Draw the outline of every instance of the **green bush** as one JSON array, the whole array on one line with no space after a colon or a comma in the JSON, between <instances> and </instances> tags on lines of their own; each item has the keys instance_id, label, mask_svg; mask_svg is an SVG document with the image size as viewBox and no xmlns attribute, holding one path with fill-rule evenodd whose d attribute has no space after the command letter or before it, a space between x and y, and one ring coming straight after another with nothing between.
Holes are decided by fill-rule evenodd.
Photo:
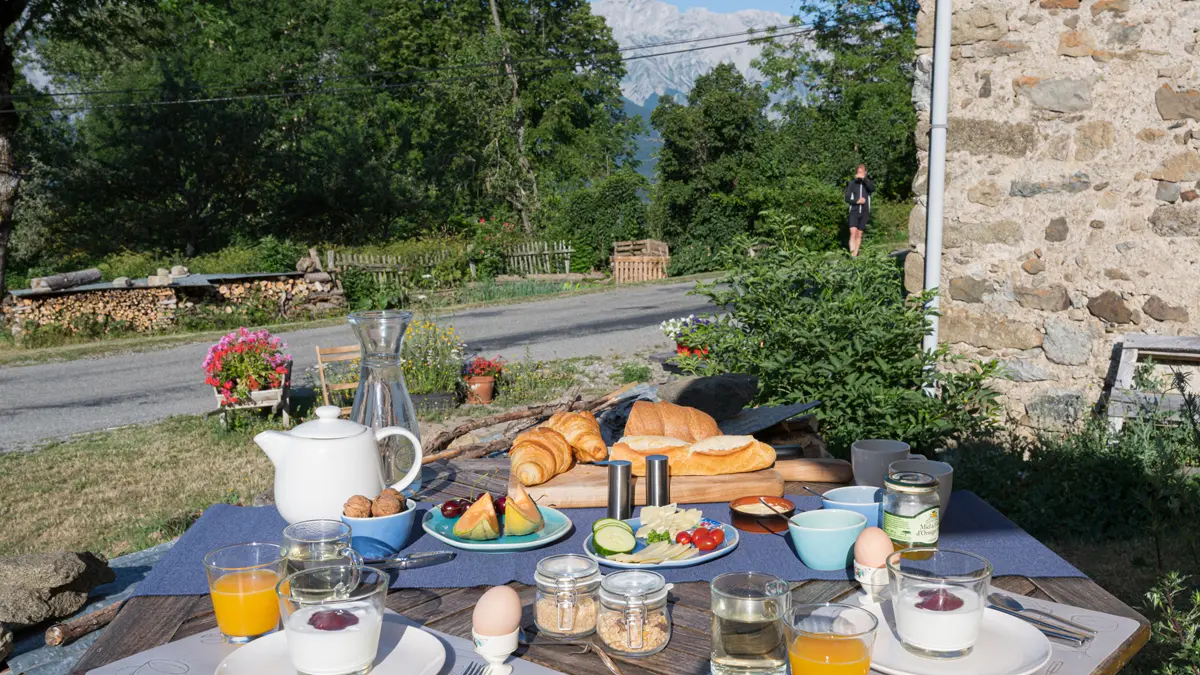
<instances>
[{"instance_id":1,"label":"green bush","mask_svg":"<svg viewBox=\"0 0 1200 675\"><path fill-rule=\"evenodd\" d=\"M198 256L184 260L180 264L188 265L190 272L199 274L293 272L297 261L306 254L307 250L303 245L279 240L269 235L252 244L233 244L213 253Z\"/></svg>"},{"instance_id":2,"label":"green bush","mask_svg":"<svg viewBox=\"0 0 1200 675\"><path fill-rule=\"evenodd\" d=\"M132 279L150 276L156 273L157 269L171 266L168 257L151 252L138 252L123 250L118 252L107 255L97 266L101 271L103 279L107 281L121 277L127 277Z\"/></svg>"},{"instance_id":3,"label":"green bush","mask_svg":"<svg viewBox=\"0 0 1200 675\"><path fill-rule=\"evenodd\" d=\"M748 257L752 242L740 240L721 259L730 275L721 283L698 283L697 292L728 312L713 323L700 326L685 338L686 346L710 349L709 357L677 357L676 362L698 373L738 372L758 376L760 383L759 404L781 404L819 400L822 430L833 452L844 455L855 439L876 437L901 439L928 453L953 440L984 433L992 428L996 393L984 384L997 372L994 363L966 363L923 351L921 341L928 329L929 310L925 306L926 296L904 298L902 273L892 261L880 255L851 258L842 254L817 253L771 245ZM934 376L940 395L926 396L922 388L930 368L941 362Z\"/></svg>"},{"instance_id":4,"label":"green bush","mask_svg":"<svg viewBox=\"0 0 1200 675\"><path fill-rule=\"evenodd\" d=\"M586 187L572 191L568 194L562 207L547 232L551 240L568 240L572 247L571 270L578 273L607 268L613 242L645 238L647 207L643 197L650 184L645 177L631 169L624 168Z\"/></svg>"}]
</instances>

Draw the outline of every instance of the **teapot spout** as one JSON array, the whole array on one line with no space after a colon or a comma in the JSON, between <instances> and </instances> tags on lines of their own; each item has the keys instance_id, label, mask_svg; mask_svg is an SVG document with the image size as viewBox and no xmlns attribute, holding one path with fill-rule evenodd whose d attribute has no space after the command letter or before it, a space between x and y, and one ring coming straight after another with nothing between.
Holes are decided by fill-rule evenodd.
<instances>
[{"instance_id":1,"label":"teapot spout","mask_svg":"<svg viewBox=\"0 0 1200 675\"><path fill-rule=\"evenodd\" d=\"M279 466L284 455L284 449L290 438L289 434L273 430L269 430L260 433L254 437L254 441L265 453L275 466Z\"/></svg>"}]
</instances>

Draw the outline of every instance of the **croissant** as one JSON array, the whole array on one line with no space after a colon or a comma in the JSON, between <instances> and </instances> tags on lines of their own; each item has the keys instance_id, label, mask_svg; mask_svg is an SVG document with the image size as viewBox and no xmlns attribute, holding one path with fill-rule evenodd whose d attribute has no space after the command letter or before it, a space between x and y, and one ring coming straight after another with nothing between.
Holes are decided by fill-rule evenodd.
<instances>
[{"instance_id":1,"label":"croissant","mask_svg":"<svg viewBox=\"0 0 1200 675\"><path fill-rule=\"evenodd\" d=\"M593 414L589 411L556 413L541 426L556 431L566 439L573 449L576 460L582 462L592 462L606 460L608 456L608 448L603 440L599 424Z\"/></svg>"},{"instance_id":2,"label":"croissant","mask_svg":"<svg viewBox=\"0 0 1200 675\"><path fill-rule=\"evenodd\" d=\"M546 428L537 428L518 435L514 441L510 455L512 473L523 485L530 486L547 482L556 475L570 468L572 461L572 454L570 446L562 435L556 431Z\"/></svg>"},{"instance_id":3,"label":"croissant","mask_svg":"<svg viewBox=\"0 0 1200 675\"><path fill-rule=\"evenodd\" d=\"M624 436L664 436L693 442L722 434L712 416L697 409L661 402L637 401L632 408L624 432Z\"/></svg>"}]
</instances>

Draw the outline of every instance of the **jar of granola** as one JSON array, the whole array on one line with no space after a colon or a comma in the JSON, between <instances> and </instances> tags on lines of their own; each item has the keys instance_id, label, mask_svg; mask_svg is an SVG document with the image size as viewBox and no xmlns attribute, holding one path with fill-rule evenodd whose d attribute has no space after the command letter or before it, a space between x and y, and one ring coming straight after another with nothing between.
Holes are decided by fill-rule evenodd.
<instances>
[{"instance_id":1,"label":"jar of granola","mask_svg":"<svg viewBox=\"0 0 1200 675\"><path fill-rule=\"evenodd\" d=\"M668 592L672 586L666 583L662 575L652 572L636 570L630 570L611 574L604 578L600 590L600 611L597 632L609 650L618 655L634 657L653 655L665 648L671 637L671 622L667 602Z\"/></svg>"},{"instance_id":2,"label":"jar of granola","mask_svg":"<svg viewBox=\"0 0 1200 675\"><path fill-rule=\"evenodd\" d=\"M553 637L580 637L590 635L596 630L598 606L597 594L601 584L601 577L597 563L587 556L565 554L548 557L538 563L535 573L536 594L535 607L535 622L540 632Z\"/></svg>"}]
</instances>

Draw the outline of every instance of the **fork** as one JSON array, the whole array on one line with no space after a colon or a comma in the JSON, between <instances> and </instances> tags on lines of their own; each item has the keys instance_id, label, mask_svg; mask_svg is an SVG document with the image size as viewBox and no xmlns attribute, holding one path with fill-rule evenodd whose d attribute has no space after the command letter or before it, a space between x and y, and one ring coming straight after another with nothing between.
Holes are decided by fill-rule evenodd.
<instances>
[{"instance_id":1,"label":"fork","mask_svg":"<svg viewBox=\"0 0 1200 675\"><path fill-rule=\"evenodd\" d=\"M486 671L486 667L476 662L468 664L467 668L460 675L484 675Z\"/></svg>"}]
</instances>

